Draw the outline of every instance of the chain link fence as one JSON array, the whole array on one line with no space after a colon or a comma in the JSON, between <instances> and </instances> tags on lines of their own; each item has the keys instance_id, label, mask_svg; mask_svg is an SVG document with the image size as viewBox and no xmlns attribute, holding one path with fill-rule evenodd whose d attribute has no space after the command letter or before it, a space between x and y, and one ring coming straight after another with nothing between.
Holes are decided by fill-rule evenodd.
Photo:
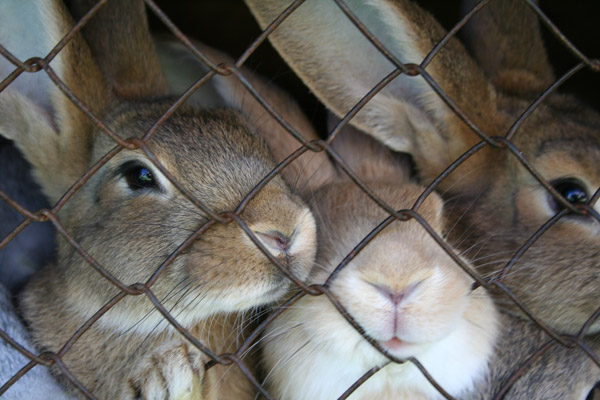
<instances>
[{"instance_id":1,"label":"chain link fence","mask_svg":"<svg viewBox=\"0 0 600 400\"><path fill-rule=\"evenodd\" d=\"M592 305L598 308L575 335L565 335L552 328L552 324L536 315L505 280L522 256L547 232L571 214L584 215L600 223L598 211L594 207L600 194L600 187L583 203L574 205L564 200L551 181L547 181L515 143L520 134L519 128L541 103L553 95L560 85L582 70L597 72L600 68L600 62L582 53L543 12L533 1L524 1L535 13L549 33L577 58L577 63L552 85L538 94L521 114L507 134L503 136L490 135L470 119L470 110L461 109L428 72L424 65L396 63L396 69L353 108L333 131L332 138L372 98L395 78L403 74L422 77L478 138L477 143L449 165L423 192L412 208L395 211L384 203L370 187L359 179L331 146L331 139L306 141L302 132L297 131L277 112L278 104L270 104L243 74L243 65L289 15L302 5L303 1L296 1L247 48L235 62L228 64L214 64L207 54L200 60L209 71L176 101L142 138L123 138L107 127L99 117L90 111L92 107L76 97L70 88L53 71L50 62L107 1L98 1L97 5L90 10L56 46L49 54L40 54L27 60L20 60L3 47L0 37L0 54L14 65L14 71L0 82L0 92L6 90L19 75L29 73L46 74L75 105L86 114L102 133L114 140L116 149L105 155L50 208L31 210L14 201L5 191L0 191L0 199L26 218L0 241L0 252L31 224L51 223L59 235L73 247L98 273L98 279L107 279L120 293L97 311L57 352L31 353L4 331L0 331L1 338L31 360L7 382L1 382L0 393L4 393L36 365L54 365L85 397L96 398L69 370L69 365L62 360L76 342L109 310L128 296L145 296L173 327L211 360L204 365L207 370L219 365L237 367L255 387L259 397L274 398L261 383L265 376L257 376L251 361L247 361L247 353L255 347L265 329L288 308L304 296L327 296L350 323L364 333L327 285L308 285L291 275L277 258L273 257L244 221L244 208L271 180L296 159L307 152L324 152L362 189L391 216L383 224L362 240L335 270L341 270L388 224L394 221L416 220L453 259L481 286L494 294L500 304L510 303L511 310L521 310L530 323L528 327L539 344L534 351L515 361L512 373L490 383L493 398L511 398L511 387L538 364L547 362L556 354L580 354L574 360L584 360L595 368L600 368L600 354L586 340L586 332L600 314L600 304ZM226 212L216 213L196 199L169 174L168 167L160 163L147 143L154 133L194 91L210 80L215 75L234 76L274 118L281 122L299 144L297 150L284 160L249 193L240 204ZM153 276L147 281L129 285L120 281L90 255L58 217L58 213L82 186L86 185L96 172L123 149L139 149L170 179L171 183L209 216L208 221L196 230L167 257L157 263ZM221 224L238 224L273 264L291 278L299 289L298 293L260 321L234 352L221 354L200 341L173 316L152 290L153 286L168 270L173 261L196 240L201 240L204 232ZM503 256L502 266L493 274L475 273L419 213L422 202L468 159L490 148L509 153L561 204L561 210L531 233L529 239L514 247L509 257ZM195 54L202 54L154 0L144 0L152 15ZM448 32L429 53L428 60L432 59L466 23L492 0L481 2ZM390 356L391 362L413 362L445 398L452 398L415 359L400 360ZM347 398L362 384L386 365L369 370L339 398ZM358 19L342 0L332 0L352 19L360 26ZM365 335L365 340L386 353L375 341ZM362 34L371 35L366 28ZM597 239L590 245L597 247ZM593 261L597 265L597 252ZM546 385L543 381L534 384ZM372 36L373 43L379 42Z\"/></svg>"}]
</instances>

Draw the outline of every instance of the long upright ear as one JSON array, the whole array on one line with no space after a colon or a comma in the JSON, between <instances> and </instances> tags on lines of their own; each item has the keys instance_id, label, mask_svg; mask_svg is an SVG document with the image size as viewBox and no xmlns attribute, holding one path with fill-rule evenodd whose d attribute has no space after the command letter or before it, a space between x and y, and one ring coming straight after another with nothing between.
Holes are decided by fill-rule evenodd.
<instances>
[{"instance_id":1,"label":"long upright ear","mask_svg":"<svg viewBox=\"0 0 600 400\"><path fill-rule=\"evenodd\" d=\"M345 115L358 101L397 67L368 40L332 0L306 0L269 36L277 50L318 97L339 116ZM422 179L429 181L479 139L452 111L422 76L410 76L403 74L396 78L366 104L364 108L351 120L352 124L395 150L412 154ZM346 4L367 28L400 62L420 64L445 32L433 17L408 1L376 0L346 0ZM441 87L444 92L480 127L489 134L496 134L503 128L496 115L496 93L483 73L456 39L451 39L435 56L425 70ZM245 0L262 27L267 27L291 2L287 0Z\"/></svg>"},{"instance_id":2,"label":"long upright ear","mask_svg":"<svg viewBox=\"0 0 600 400\"><path fill-rule=\"evenodd\" d=\"M167 87L148 25L145 4L143 0L111 0L106 3L89 21L82 29L82 33L90 48L93 56L117 97L124 100L135 100L143 98L150 98L166 94ZM97 4L99 0L68 0L69 9L75 20L82 18L90 9Z\"/></svg>"},{"instance_id":3,"label":"long upright ear","mask_svg":"<svg viewBox=\"0 0 600 400\"><path fill-rule=\"evenodd\" d=\"M539 93L555 81L543 41L538 17L531 7L525 1L515 0L498 0L487 3L483 9L474 15L465 27L465 38L479 63L496 88L511 94ZM463 0L461 7L465 14L477 4L479 0Z\"/></svg>"},{"instance_id":4,"label":"long upright ear","mask_svg":"<svg viewBox=\"0 0 600 400\"><path fill-rule=\"evenodd\" d=\"M237 109L244 114L255 127L260 135L266 142L277 163L281 162L302 146L254 97L234 74L226 76L216 75L196 92L189 100L194 104L201 107L229 107ZM157 42L158 52L170 87L176 92L180 92L189 87L208 72L209 68L198 59L181 43L174 40L162 40ZM324 151L314 153L308 150L280 172L285 180L304 197L336 177L336 170ZM255 74L243 68L242 75L271 107L307 141L318 139L318 135L293 99L273 85L269 84ZM227 55L200 43L194 42L195 47L215 63L233 63L232 59Z\"/></svg>"},{"instance_id":5,"label":"long upright ear","mask_svg":"<svg viewBox=\"0 0 600 400\"><path fill-rule=\"evenodd\" d=\"M34 168L34 175L48 197L55 202L83 173L88 165L94 124L55 85L44 70L33 73L23 72L0 93L0 134L14 141ZM0 4L0 44L22 62L34 56L44 58L73 26L73 21L60 0L50 0L41 2L33 0L2 0ZM93 113L99 113L107 108L111 101L107 87L86 45L79 35L75 35L48 65L78 99L82 101ZM0 81L8 77L17 67L0 55Z\"/></svg>"}]
</instances>

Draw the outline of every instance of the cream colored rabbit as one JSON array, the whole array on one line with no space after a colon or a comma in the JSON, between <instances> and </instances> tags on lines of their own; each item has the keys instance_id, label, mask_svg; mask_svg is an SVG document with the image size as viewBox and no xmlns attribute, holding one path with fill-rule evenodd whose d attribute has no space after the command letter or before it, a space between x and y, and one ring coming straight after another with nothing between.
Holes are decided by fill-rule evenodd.
<instances>
[{"instance_id":1,"label":"cream colored rabbit","mask_svg":"<svg viewBox=\"0 0 600 400\"><path fill-rule=\"evenodd\" d=\"M184 105L162 124L147 143L153 158L141 149L122 149L74 105L43 72L23 73L0 93L0 134L14 141L30 163L44 192L54 204L74 183L109 152L111 156L58 211L59 222L87 254L124 285L146 282L180 246L209 221L206 209L216 213L235 210L247 194L275 167L271 155L249 120L258 119L257 115L246 116L230 109L204 110ZM179 256L163 268L150 290L179 323L216 354L235 353L248 323L243 313L276 300L291 286L286 273L305 280L315 252L315 221L305 203L293 194L280 177L275 177L248 202L240 217L266 249L285 267L285 274L273 265L235 221L228 224L216 223L206 229ZM103 399L212 399L253 397L255 388L235 365L204 368L210 357L177 333L144 294L122 298L71 344L62 357L64 365L86 389ZM122 138L142 137L173 103L147 28L143 1L110 1L89 22L82 35L76 34L49 64L52 72L92 111ZM61 236L57 262L36 275L22 294L21 306L38 350L58 352L78 329L121 291L95 269ZM22 61L35 56L45 57L75 23L61 1L6 0L0 3L0 44ZM95 1L73 1L70 8L76 17L81 16ZM16 68L0 56L0 75L3 79ZM190 196L184 195L154 162L155 158ZM242 359L253 373L253 359L246 357Z\"/></svg>"},{"instance_id":2,"label":"cream colored rabbit","mask_svg":"<svg viewBox=\"0 0 600 400\"><path fill-rule=\"evenodd\" d=\"M405 222L396 221L383 229L331 280L330 291L368 336L398 360L415 357L439 385L453 396L463 395L485 377L499 327L497 311L484 288L471 290L473 281L448 255L416 220ZM371 368L386 366L355 390L350 399L442 399L442 395L412 362L386 365L390 361L346 321L340 312L324 294L317 297L305 296L275 319L265 333L263 351L267 388L276 399L337 399ZM354 183L347 179L324 186L311 196L311 205L317 221L319 249L315 268L310 273L309 284L323 284L347 255L389 215ZM349 129L334 141L336 149L354 170L383 201L395 209L410 209L424 188L408 181L389 151L367 138L349 137ZM439 235L442 229L442 200L432 193L417 211Z\"/></svg>"},{"instance_id":3,"label":"cream colored rabbit","mask_svg":"<svg viewBox=\"0 0 600 400\"><path fill-rule=\"evenodd\" d=\"M533 323L505 313L497 316L492 308L490 316L474 313L466 314L471 322L479 322L480 331L471 326L477 334L467 334L478 344L495 338L492 352L480 356L487 357L487 366L479 370L453 370L467 357L476 355L478 350L469 343L468 350L463 349L453 360L434 363L433 368L426 364L426 369L442 380L455 373L465 380L452 379L451 385L441 383L443 389L453 389L452 384L465 384L458 398L469 400L494 398L505 389L504 399L552 399L585 400L600 377L600 369L588 354L581 349L564 347L557 343L553 344L548 351L525 368L521 376L514 376L551 338ZM265 336L263 357L266 361L267 384L276 396L285 392L282 398L338 398L327 390L343 392L362 374L373 366L384 364L386 360L345 323L326 298L306 297L276 320ZM388 151L347 126L333 142L335 149L359 176L370 181L377 177L386 182L368 186L392 193L406 190L416 197L423 189L406 182L407 169ZM351 248L352 244L341 240L357 229L355 215L364 213L365 207L360 207L357 213L352 213L353 206L335 207L326 202L315 210L319 221L325 220L321 234L325 239L319 254L319 259L330 257L338 262L345 256L345 252L336 253L338 242ZM440 396L409 363L400 374L412 373L418 388L399 397L402 389L407 390L406 380L399 375L398 380L386 381L386 377L402 368L398 365L390 364L370 378L357 393L358 398L367 391L395 387L388 395L392 398L418 398L418 390L427 390L431 398ZM372 260L395 256L388 249L395 248L402 238L389 243L388 228L360 253L356 263L350 263L336 279L346 282L355 274L368 272L376 263ZM370 296L363 296L373 288L364 289L357 286L352 290L342 283L332 289L343 287L339 299L368 332L372 324L363 324L359 316L378 316ZM361 193L354 185L346 183L335 183L317 192L313 202L319 205L323 199L336 198L345 201L353 195L360 197ZM470 305L471 312L477 304L484 305L489 301L480 288L469 296L476 296ZM600 349L600 342L597 336L585 339L586 346L596 355ZM322 282L328 275L327 270L314 270L310 278ZM410 240L412 247L404 246L407 252L419 251L423 243ZM352 309L348 304L369 302L366 307ZM337 210L329 222L326 207ZM440 355L438 343L438 348L431 346L429 355ZM382 393L372 393L365 398L382 398ZM413 202L393 196L394 201L406 201L409 207ZM483 325L489 317L497 325ZM435 197L430 205L439 206L439 200ZM353 343L361 343L351 349L343 349ZM479 311L490 311L489 307L481 307ZM360 264L360 260L367 258L369 262ZM419 234L410 239L423 239ZM354 368L353 375L344 374ZM363 203L371 205L370 201L364 198ZM364 235L357 235L357 240L363 239ZM404 187L398 186L398 182L404 182ZM485 330L490 336L482 336ZM335 360L330 357L335 351ZM333 225L336 221L343 226ZM460 331L454 331L455 338Z\"/></svg>"},{"instance_id":4,"label":"cream colored rabbit","mask_svg":"<svg viewBox=\"0 0 600 400\"><path fill-rule=\"evenodd\" d=\"M446 33L433 17L408 0L349 0L344 3L389 52L389 59L367 39L332 0L306 0L269 36L276 49L317 96L339 116L343 116L364 96L387 76L393 78L352 118L351 123L396 151L409 153L414 160L421 181L428 184L455 160L482 140L451 108L430 81L435 81L452 102L477 126L489 136L505 136L538 95L555 80L544 49L537 17L526 2L511 0L492 0L472 19L469 40L478 64L457 39L451 37L432 58L425 58ZM445 211L449 219L447 236L489 278L499 278L504 267L532 235L564 208L563 204L584 205L600 186L600 116L570 96L552 93L527 117L510 138L517 151L483 146L436 186L446 200ZM503 282L539 319L562 333L577 333L600 305L600 276L597 272L600 246L599 202L595 202L587 215L566 214L533 242L506 274ZM272 21L292 2L288 0L245 0L263 28ZM563 198L555 197L522 165L517 156L525 157ZM404 63L422 63L427 77L400 72L392 57ZM506 311L523 314L507 295L498 295L497 300ZM588 333L600 332L600 321L596 320L589 328Z\"/></svg>"}]
</instances>

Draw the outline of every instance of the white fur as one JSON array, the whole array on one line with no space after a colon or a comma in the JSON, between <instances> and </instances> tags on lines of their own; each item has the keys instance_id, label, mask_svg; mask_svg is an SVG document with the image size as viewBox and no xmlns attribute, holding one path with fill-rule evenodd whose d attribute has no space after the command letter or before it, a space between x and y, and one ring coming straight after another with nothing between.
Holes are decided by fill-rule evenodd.
<instances>
[{"instance_id":1,"label":"white fur","mask_svg":"<svg viewBox=\"0 0 600 400\"><path fill-rule=\"evenodd\" d=\"M287 311L266 335L268 350L265 355L271 368L266 383L277 382L277 395L284 399L309 400L338 398L357 380L372 367L384 365L388 359L362 338L360 334L344 320L325 297L315 298L306 297L295 305L293 314ZM440 385L454 397L472 389L487 370L487 360L492 352L496 328L493 312L478 321L469 321L463 318L447 336L434 343L414 346L414 351L418 354L417 359ZM397 398L399 392L416 396L420 395L428 399L443 399L441 395L426 379L414 364L407 362L403 364L390 364L378 372L356 390L351 399L374 399ZM480 324L491 324L484 328Z\"/></svg>"},{"instance_id":2,"label":"white fur","mask_svg":"<svg viewBox=\"0 0 600 400\"><path fill-rule=\"evenodd\" d=\"M443 389L455 397L471 389L488 373L487 364L492 354L499 329L499 316L490 298L483 288L471 290L472 281L416 221L394 222L382 230L332 278L331 273L364 236L380 223L384 213L351 182L329 185L315 194L313 206L320 230L319 243L324 248L317 259L318 268L312 270L308 282L317 284L330 280L329 291L370 339L378 343L398 361L415 357ZM326 295L304 297L279 316L265 332L263 354L265 364L267 389L277 398L289 400L334 399L339 397L370 369L386 365L389 359L367 341L343 316ZM352 393L351 399L439 399L444 398L413 363L388 364ZM385 201L397 210L412 204L423 188L406 182L397 185L379 182L369 182L369 186ZM436 231L441 230L440 212L442 201L433 194L418 210ZM353 216L354 226L345 223L349 215Z\"/></svg>"}]
</instances>

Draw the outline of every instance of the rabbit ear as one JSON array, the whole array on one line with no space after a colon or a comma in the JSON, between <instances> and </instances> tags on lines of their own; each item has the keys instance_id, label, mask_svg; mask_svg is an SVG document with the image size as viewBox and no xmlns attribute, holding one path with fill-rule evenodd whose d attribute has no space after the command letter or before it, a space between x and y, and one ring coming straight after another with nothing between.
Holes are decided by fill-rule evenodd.
<instances>
[{"instance_id":1,"label":"rabbit ear","mask_svg":"<svg viewBox=\"0 0 600 400\"><path fill-rule=\"evenodd\" d=\"M538 18L531 6L524 1L516 0L500 0L490 2L472 17L465 27L465 37L477 60L496 88L511 94L539 93L552 84L555 80L543 42ZM479 0L463 0L461 7L465 13L473 8Z\"/></svg>"},{"instance_id":2,"label":"rabbit ear","mask_svg":"<svg viewBox=\"0 0 600 400\"><path fill-rule=\"evenodd\" d=\"M388 182L396 184L401 184L409 181L411 169L407 154L395 154L392 150L350 125L345 125L331 142L333 148L356 175L365 182ZM328 125L330 131L334 129L341 120L331 114L328 117Z\"/></svg>"},{"instance_id":3,"label":"rabbit ear","mask_svg":"<svg viewBox=\"0 0 600 400\"><path fill-rule=\"evenodd\" d=\"M317 96L339 116L345 115L351 108L396 67L356 27L334 2L323 0L308 0L291 13L269 37L279 52ZM402 73L370 100L360 112L352 119L351 123L393 149L411 154L423 179L429 181L479 139L450 109L422 76L410 76ZM420 64L445 33L433 17L408 1L350 0L345 2L372 33L400 62ZM457 40L452 38L436 55L426 68L427 72L462 110L474 110L469 117L486 132L493 134L498 132L494 89ZM289 4L288 0L245 0L262 27L267 27Z\"/></svg>"},{"instance_id":4,"label":"rabbit ear","mask_svg":"<svg viewBox=\"0 0 600 400\"><path fill-rule=\"evenodd\" d=\"M92 121L59 90L44 70L34 73L23 72L0 93L0 134L14 141L34 168L34 175L51 201L58 199L85 170L89 160L93 128ZM20 60L24 61L32 57L44 58L72 27L73 23L62 1L54 0L39 2L31 0L3 0L0 4L0 44ZM107 87L82 38L77 35L50 61L49 66L76 97L95 113L105 110L110 101ZM0 79L5 79L18 68L0 55Z\"/></svg>"},{"instance_id":5,"label":"rabbit ear","mask_svg":"<svg viewBox=\"0 0 600 400\"><path fill-rule=\"evenodd\" d=\"M134 100L142 98L150 98L166 94L167 87L148 25L144 0L112 0L103 5L82 29L82 33L87 42L98 65L117 97L124 100ZM82 18L91 8L97 4L99 0L68 0L69 8L75 20Z\"/></svg>"},{"instance_id":6,"label":"rabbit ear","mask_svg":"<svg viewBox=\"0 0 600 400\"><path fill-rule=\"evenodd\" d=\"M199 88L189 100L194 104L201 107L228 107L237 109L247 117L267 144L277 163L281 162L301 147L301 143L292 136L255 98L234 74L226 76L216 75L208 82ZM209 67L192 54L183 44L173 40L162 40L157 43L159 56L169 85L173 91L180 93L198 81L209 71ZM309 149L280 172L288 183L302 195L305 196L335 178L336 172L325 151L313 153ZM296 103L288 95L246 69L242 69L241 74L269 105L273 107L277 113L307 141L317 140L319 137ZM206 57L216 64L225 63L232 65L233 61L229 56L200 43L194 42L195 47Z\"/></svg>"}]
</instances>

